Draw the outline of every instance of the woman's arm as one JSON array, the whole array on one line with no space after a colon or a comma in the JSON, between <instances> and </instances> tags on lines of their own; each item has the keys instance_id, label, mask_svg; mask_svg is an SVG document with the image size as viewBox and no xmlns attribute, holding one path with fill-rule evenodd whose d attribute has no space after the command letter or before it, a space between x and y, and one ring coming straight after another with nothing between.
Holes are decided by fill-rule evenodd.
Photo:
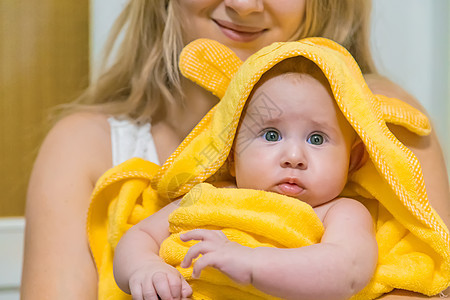
<instances>
[{"instance_id":1,"label":"woman's arm","mask_svg":"<svg viewBox=\"0 0 450 300\"><path fill-rule=\"evenodd\" d=\"M416 155L421 165L429 200L432 206L442 218L448 228L450 225L450 194L447 170L442 150L434 129L429 136L422 137L415 134L400 126L389 124L389 127L396 137ZM415 98L400 87L387 79L377 75L365 75L366 81L373 93L383 95L400 99L425 113L424 109Z\"/></svg>"},{"instance_id":2,"label":"woman's arm","mask_svg":"<svg viewBox=\"0 0 450 300\"><path fill-rule=\"evenodd\" d=\"M111 166L111 151L109 127L105 116L83 113L79 113L67 117L57 123L48 135L42 145L34 166L29 185L26 212L25 250L21 292L22 299L97 299L97 276L95 266L91 256L86 233L86 218L92 190L98 177Z\"/></svg>"}]
</instances>

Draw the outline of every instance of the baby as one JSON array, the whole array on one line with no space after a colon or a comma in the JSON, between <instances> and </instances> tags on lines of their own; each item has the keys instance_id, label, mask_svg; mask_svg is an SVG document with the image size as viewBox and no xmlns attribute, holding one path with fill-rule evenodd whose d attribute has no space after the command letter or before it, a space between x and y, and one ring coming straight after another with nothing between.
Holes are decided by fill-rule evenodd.
<instances>
[{"instance_id":1,"label":"baby","mask_svg":"<svg viewBox=\"0 0 450 300\"><path fill-rule=\"evenodd\" d=\"M296 198L311 205L323 224L325 230L320 243L300 248L286 249L262 247L250 248L228 240L222 232L217 230L196 229L181 235L183 241L196 240L200 241L190 248L180 267L189 267L194 259L193 278L198 277L203 269L208 266L219 270L238 283L249 284L270 295L287 299L347 299L362 289L371 279L377 263L377 244L371 215L361 203L353 199L339 197L347 181L348 176L362 166L368 158L364 146L336 105L327 80L321 70L312 62L301 57L285 59L265 73L255 86L245 108L228 161L230 173L235 179L235 183L229 183L229 187L263 190ZM170 234L168 228L168 215L178 207L175 201L131 228L120 241L116 249L114 260L114 273L117 284L124 291L132 294L134 299L177 299L190 297L192 288L175 268L165 263L158 255L160 245ZM261 113L261 99L269 100L279 113Z\"/></svg>"}]
</instances>

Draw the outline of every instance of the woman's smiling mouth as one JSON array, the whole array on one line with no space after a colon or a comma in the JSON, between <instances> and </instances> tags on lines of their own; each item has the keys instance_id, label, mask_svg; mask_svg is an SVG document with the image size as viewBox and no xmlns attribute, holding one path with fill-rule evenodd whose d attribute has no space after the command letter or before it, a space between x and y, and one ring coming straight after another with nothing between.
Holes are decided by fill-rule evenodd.
<instances>
[{"instance_id":1,"label":"woman's smiling mouth","mask_svg":"<svg viewBox=\"0 0 450 300\"><path fill-rule=\"evenodd\" d=\"M222 33L230 39L239 42L250 42L256 39L263 33L267 30L262 28L237 25L228 21L218 20L212 19L218 26Z\"/></svg>"}]
</instances>

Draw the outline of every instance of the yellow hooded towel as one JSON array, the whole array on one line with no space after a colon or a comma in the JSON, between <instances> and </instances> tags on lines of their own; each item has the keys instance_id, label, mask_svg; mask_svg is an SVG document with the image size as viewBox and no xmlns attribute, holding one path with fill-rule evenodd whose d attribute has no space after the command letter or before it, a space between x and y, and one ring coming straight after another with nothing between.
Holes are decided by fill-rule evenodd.
<instances>
[{"instance_id":1,"label":"yellow hooded towel","mask_svg":"<svg viewBox=\"0 0 450 300\"><path fill-rule=\"evenodd\" d=\"M450 255L448 230L429 203L419 162L412 152L396 139L386 126L386 122L400 125L419 135L427 135L431 131L427 118L418 111L399 100L372 94L352 56L342 46L323 38L309 38L294 42L275 43L258 51L243 64L231 50L216 42L202 39L192 42L183 51L180 58L180 66L182 74L222 99L199 123L162 167L140 159L132 159L106 172L99 180L93 193L87 222L89 242L99 275L99 299L131 299L115 285L112 273L112 260L115 247L120 238L130 227L176 198L185 195L180 205L169 217L171 235L161 246L160 255L169 263L177 267L192 243L182 243L178 237L180 232L196 228L221 229L229 239L251 247L300 247L320 242L323 226L309 205L289 197L261 191L216 188L207 183L226 178L228 174L225 161L230 151L243 107L254 86L265 72L284 59L302 55L319 66L327 78L338 107L365 144L370 160L350 177L342 195L361 200L373 215L379 252L378 264L371 282L351 299L373 299L396 288L432 295L439 293L450 285ZM215 269L207 268L196 281L191 276L192 269L179 269L194 289L193 299L270 299L274 298L249 286L238 285ZM376 198L376 202L363 200Z\"/></svg>"}]
</instances>

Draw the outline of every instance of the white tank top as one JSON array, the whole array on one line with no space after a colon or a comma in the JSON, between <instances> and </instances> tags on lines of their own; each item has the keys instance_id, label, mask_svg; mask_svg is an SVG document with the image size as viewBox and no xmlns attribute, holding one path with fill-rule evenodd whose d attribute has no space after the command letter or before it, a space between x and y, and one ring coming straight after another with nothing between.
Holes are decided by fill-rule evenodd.
<instances>
[{"instance_id":1,"label":"white tank top","mask_svg":"<svg viewBox=\"0 0 450 300\"><path fill-rule=\"evenodd\" d=\"M131 158L136 157L143 158L159 165L159 161L156 150L153 138L150 131L151 127L150 123L138 124L133 123L128 120L121 120L111 117L108 120L111 130L112 155L113 161L113 165L115 166Z\"/></svg>"}]
</instances>

